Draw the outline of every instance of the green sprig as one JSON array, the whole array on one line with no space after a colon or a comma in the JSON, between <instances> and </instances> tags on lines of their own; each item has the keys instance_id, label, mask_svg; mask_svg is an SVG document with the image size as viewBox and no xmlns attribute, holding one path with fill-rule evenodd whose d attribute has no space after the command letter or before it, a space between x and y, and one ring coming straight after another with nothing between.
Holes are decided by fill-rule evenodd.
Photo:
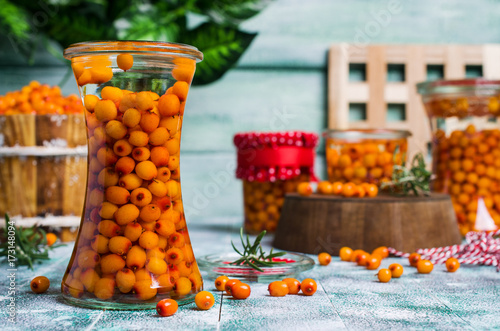
<instances>
[{"instance_id":1,"label":"green sprig","mask_svg":"<svg viewBox=\"0 0 500 331\"><path fill-rule=\"evenodd\" d=\"M260 233L255 240L253 244L250 243L250 240L248 234L245 241L243 233L243 227L240 230L240 238L242 245L243 249L243 253L237 249L233 242L231 241L232 248L242 257L230 263L232 265L244 265L249 266L258 271L263 272L263 268L262 270L261 267L270 267L278 264L282 264L286 262L273 261L273 258L285 255L287 252L277 252L273 253L273 249L270 250L269 254L266 254L260 244L262 240L266 233L265 230Z\"/></svg>"},{"instance_id":2,"label":"green sprig","mask_svg":"<svg viewBox=\"0 0 500 331\"><path fill-rule=\"evenodd\" d=\"M405 163L402 165L394 165L391 181L382 183L381 186L382 189L389 188L392 194L406 196L411 193L418 197L419 194L430 195L430 182L432 179L432 172L427 170L423 155L422 153L418 153L414 157L409 168L407 168Z\"/></svg>"}]
</instances>

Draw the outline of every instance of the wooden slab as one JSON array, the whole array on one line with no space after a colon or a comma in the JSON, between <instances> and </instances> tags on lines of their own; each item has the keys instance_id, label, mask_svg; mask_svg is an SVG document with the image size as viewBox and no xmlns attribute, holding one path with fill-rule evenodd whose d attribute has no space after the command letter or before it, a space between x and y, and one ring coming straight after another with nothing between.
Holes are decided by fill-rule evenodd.
<instances>
[{"instance_id":1,"label":"wooden slab","mask_svg":"<svg viewBox=\"0 0 500 331\"><path fill-rule=\"evenodd\" d=\"M285 200L279 224L275 235L274 244L276 248L292 251L315 254L324 251L338 256L339 249L343 246L370 251L380 246L389 246L407 252L412 252L419 248L435 247L459 244L461 241L452 204L449 196L445 194L433 194L428 197L397 197L384 194L374 198L347 198L335 196L315 195L304 197L297 194L287 194Z\"/></svg>"}]
</instances>

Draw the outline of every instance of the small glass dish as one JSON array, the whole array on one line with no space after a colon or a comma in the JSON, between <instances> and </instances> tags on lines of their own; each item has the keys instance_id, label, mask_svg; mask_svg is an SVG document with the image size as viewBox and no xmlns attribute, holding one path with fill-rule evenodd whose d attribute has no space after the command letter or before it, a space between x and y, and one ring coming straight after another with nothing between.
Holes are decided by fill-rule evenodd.
<instances>
[{"instance_id":1,"label":"small glass dish","mask_svg":"<svg viewBox=\"0 0 500 331\"><path fill-rule=\"evenodd\" d=\"M233 278L249 281L260 282L267 282L275 280L280 280L286 277L294 277L304 271L312 269L315 264L314 260L307 256L302 254L292 253L288 253L280 257L272 259L275 261L282 261L287 263L280 264L270 267L261 267L263 273L245 265L231 265L230 263L242 257L234 252L232 253L207 255L196 260L200 269L208 273L209 277L214 278L223 275Z\"/></svg>"}]
</instances>

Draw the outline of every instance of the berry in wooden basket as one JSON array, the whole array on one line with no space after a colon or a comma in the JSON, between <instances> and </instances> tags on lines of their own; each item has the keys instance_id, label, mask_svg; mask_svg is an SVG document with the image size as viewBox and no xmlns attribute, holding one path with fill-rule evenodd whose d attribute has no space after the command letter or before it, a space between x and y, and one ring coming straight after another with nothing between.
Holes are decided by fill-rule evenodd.
<instances>
[{"instance_id":1,"label":"berry in wooden basket","mask_svg":"<svg viewBox=\"0 0 500 331\"><path fill-rule=\"evenodd\" d=\"M333 193L333 185L328 181L323 181L319 183L318 182L317 191L318 193L322 194L329 195Z\"/></svg>"},{"instance_id":2,"label":"berry in wooden basket","mask_svg":"<svg viewBox=\"0 0 500 331\"><path fill-rule=\"evenodd\" d=\"M392 274L390 270L388 269L382 268L384 269L380 269L377 275L379 281L383 283L386 283L390 281L392 277Z\"/></svg>"},{"instance_id":3,"label":"berry in wooden basket","mask_svg":"<svg viewBox=\"0 0 500 331\"><path fill-rule=\"evenodd\" d=\"M34 278L33 279L30 283L31 290L35 293L39 294L42 293L46 292L50 285L50 282L48 278L44 276L38 276Z\"/></svg>"},{"instance_id":4,"label":"berry in wooden basket","mask_svg":"<svg viewBox=\"0 0 500 331\"><path fill-rule=\"evenodd\" d=\"M331 264L330 263L332 259L331 255L325 252L321 252L323 253L318 254L318 260L320 264L325 266L329 264Z\"/></svg>"},{"instance_id":5,"label":"berry in wooden basket","mask_svg":"<svg viewBox=\"0 0 500 331\"><path fill-rule=\"evenodd\" d=\"M215 300L214 301L214 297L210 292L206 291L202 291L198 293L197 293L195 297L195 303L198 308L202 310L207 310L211 308L214 304Z\"/></svg>"},{"instance_id":6,"label":"berry in wooden basket","mask_svg":"<svg viewBox=\"0 0 500 331\"><path fill-rule=\"evenodd\" d=\"M302 196L310 196L313 192L313 190L311 184L308 182L302 182L298 184L297 189L297 193Z\"/></svg>"},{"instance_id":7,"label":"berry in wooden basket","mask_svg":"<svg viewBox=\"0 0 500 331\"><path fill-rule=\"evenodd\" d=\"M446 265L445 263L448 272L453 272L457 271L460 267L460 262L455 258L448 258L446 261Z\"/></svg>"},{"instance_id":8,"label":"berry in wooden basket","mask_svg":"<svg viewBox=\"0 0 500 331\"><path fill-rule=\"evenodd\" d=\"M157 303L156 310L158 314L159 315L163 317L171 316L175 314L176 313L178 309L178 305L176 301L172 299L163 299Z\"/></svg>"},{"instance_id":9,"label":"berry in wooden basket","mask_svg":"<svg viewBox=\"0 0 500 331\"><path fill-rule=\"evenodd\" d=\"M289 289L287 285L284 281L273 281L275 282L271 282L268 286L268 289L270 296L277 297L281 297L285 296L289 293Z\"/></svg>"}]
</instances>

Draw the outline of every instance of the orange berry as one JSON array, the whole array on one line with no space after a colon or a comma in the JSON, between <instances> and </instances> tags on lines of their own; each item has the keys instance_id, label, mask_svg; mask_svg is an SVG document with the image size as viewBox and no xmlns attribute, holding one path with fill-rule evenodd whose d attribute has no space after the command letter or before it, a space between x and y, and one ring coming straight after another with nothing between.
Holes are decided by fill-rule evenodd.
<instances>
[{"instance_id":1,"label":"orange berry","mask_svg":"<svg viewBox=\"0 0 500 331\"><path fill-rule=\"evenodd\" d=\"M303 294L307 296L311 296L315 293L317 289L317 285L315 281L313 279L309 278L302 280L300 287Z\"/></svg>"},{"instance_id":2,"label":"orange berry","mask_svg":"<svg viewBox=\"0 0 500 331\"><path fill-rule=\"evenodd\" d=\"M161 214L161 210L160 209L157 205L153 204L149 204L149 205L143 207L140 211L140 217L142 221L149 223L149 222L153 222L159 219Z\"/></svg>"},{"instance_id":3,"label":"orange berry","mask_svg":"<svg viewBox=\"0 0 500 331\"><path fill-rule=\"evenodd\" d=\"M389 252L387 247L386 246L382 246L377 248L372 251L372 255L377 255L381 257L383 259L387 258L389 256Z\"/></svg>"},{"instance_id":4,"label":"orange berry","mask_svg":"<svg viewBox=\"0 0 500 331\"><path fill-rule=\"evenodd\" d=\"M367 262L370 257L368 253L363 251L363 252L358 253L355 258L355 262L360 266L366 266Z\"/></svg>"},{"instance_id":5,"label":"orange berry","mask_svg":"<svg viewBox=\"0 0 500 331\"><path fill-rule=\"evenodd\" d=\"M283 279L283 281L287 286L289 291L288 294L298 294L300 290L300 286L301 284L297 279L293 278L287 278Z\"/></svg>"},{"instance_id":6,"label":"orange berry","mask_svg":"<svg viewBox=\"0 0 500 331\"><path fill-rule=\"evenodd\" d=\"M328 195L333 193L333 186L330 182L326 181L321 181L323 182L318 183L317 189L318 193Z\"/></svg>"},{"instance_id":7,"label":"orange berry","mask_svg":"<svg viewBox=\"0 0 500 331\"><path fill-rule=\"evenodd\" d=\"M46 238L47 244L48 246L52 246L57 240L57 236L53 233L49 232L50 233L46 233Z\"/></svg>"},{"instance_id":8,"label":"orange berry","mask_svg":"<svg viewBox=\"0 0 500 331\"><path fill-rule=\"evenodd\" d=\"M158 291L156 285L153 285L151 280L141 280L143 281L138 281L134 284L133 289L137 297L141 300L148 300L156 296L156 295Z\"/></svg>"},{"instance_id":9,"label":"orange berry","mask_svg":"<svg viewBox=\"0 0 500 331\"><path fill-rule=\"evenodd\" d=\"M389 266L389 270L391 271L392 278L398 278L402 275L404 270L402 266L401 265L397 263L394 263Z\"/></svg>"},{"instance_id":10,"label":"orange berry","mask_svg":"<svg viewBox=\"0 0 500 331\"><path fill-rule=\"evenodd\" d=\"M175 282L174 289L175 293L179 296L184 296L191 292L192 288L192 284L191 280L185 277L179 277Z\"/></svg>"},{"instance_id":11,"label":"orange berry","mask_svg":"<svg viewBox=\"0 0 500 331\"><path fill-rule=\"evenodd\" d=\"M150 151L147 147L136 147L132 150L132 154L131 154L134 160L139 162L148 160L150 157L151 152Z\"/></svg>"},{"instance_id":12,"label":"orange berry","mask_svg":"<svg viewBox=\"0 0 500 331\"><path fill-rule=\"evenodd\" d=\"M135 166L135 160L130 157L122 157L116 162L115 167L115 171L119 176L123 176L129 174L134 170Z\"/></svg>"},{"instance_id":13,"label":"orange berry","mask_svg":"<svg viewBox=\"0 0 500 331\"><path fill-rule=\"evenodd\" d=\"M338 195L342 194L343 186L344 185L340 182L334 182L332 185L332 192L334 195Z\"/></svg>"},{"instance_id":14,"label":"orange berry","mask_svg":"<svg viewBox=\"0 0 500 331\"><path fill-rule=\"evenodd\" d=\"M147 133L142 131L134 131L130 132L128 141L132 146L143 147L147 145L149 141L149 137Z\"/></svg>"},{"instance_id":15,"label":"orange berry","mask_svg":"<svg viewBox=\"0 0 500 331\"><path fill-rule=\"evenodd\" d=\"M376 255L369 256L365 263L366 269L371 270L377 270L381 263L381 261L380 257Z\"/></svg>"},{"instance_id":16,"label":"orange berry","mask_svg":"<svg viewBox=\"0 0 500 331\"><path fill-rule=\"evenodd\" d=\"M94 112L95 106L99 100L99 99L97 96L88 94L89 95L85 95L84 100L84 104L86 109L90 112Z\"/></svg>"},{"instance_id":17,"label":"orange berry","mask_svg":"<svg viewBox=\"0 0 500 331\"><path fill-rule=\"evenodd\" d=\"M151 180L157 176L157 169L153 162L149 161L144 161L140 162L136 165L135 170L136 174L141 178L145 180Z\"/></svg>"},{"instance_id":18,"label":"orange berry","mask_svg":"<svg viewBox=\"0 0 500 331\"><path fill-rule=\"evenodd\" d=\"M126 71L130 69L133 65L133 56L129 54L119 54L116 59L118 67L124 71Z\"/></svg>"},{"instance_id":19,"label":"orange berry","mask_svg":"<svg viewBox=\"0 0 500 331\"><path fill-rule=\"evenodd\" d=\"M114 102L110 100L99 100L96 104L94 110L95 115L98 120L102 122L104 122L112 120L116 118L117 116L117 110L116 106Z\"/></svg>"},{"instance_id":20,"label":"orange berry","mask_svg":"<svg viewBox=\"0 0 500 331\"><path fill-rule=\"evenodd\" d=\"M285 296L289 293L289 289L286 283L282 281L273 281L268 285L268 289L270 296L277 297L281 297Z\"/></svg>"},{"instance_id":21,"label":"orange berry","mask_svg":"<svg viewBox=\"0 0 500 331\"><path fill-rule=\"evenodd\" d=\"M178 308L178 304L175 300L171 299L164 299L160 301L159 301L156 307L157 314L163 317L171 316L175 314L177 312Z\"/></svg>"},{"instance_id":22,"label":"orange berry","mask_svg":"<svg viewBox=\"0 0 500 331\"><path fill-rule=\"evenodd\" d=\"M162 167L168 165L170 156L167 148L162 146L156 146L158 147L153 147L151 150L151 162L157 167ZM170 171L168 173L170 176Z\"/></svg>"},{"instance_id":23,"label":"orange berry","mask_svg":"<svg viewBox=\"0 0 500 331\"><path fill-rule=\"evenodd\" d=\"M151 231L144 231L139 238L139 244L142 248L147 249L152 249L158 246L158 235L155 233Z\"/></svg>"},{"instance_id":24,"label":"orange berry","mask_svg":"<svg viewBox=\"0 0 500 331\"><path fill-rule=\"evenodd\" d=\"M116 284L118 288L121 293L127 293L131 291L135 282L136 282L136 278L134 273L131 269L127 268L125 268L117 272L115 279L116 279Z\"/></svg>"},{"instance_id":25,"label":"orange berry","mask_svg":"<svg viewBox=\"0 0 500 331\"><path fill-rule=\"evenodd\" d=\"M48 278L44 276L38 276L34 278L33 278L31 282L30 283L30 287L33 292L38 294L43 293L47 291L50 285L50 282Z\"/></svg>"},{"instance_id":26,"label":"orange berry","mask_svg":"<svg viewBox=\"0 0 500 331\"><path fill-rule=\"evenodd\" d=\"M237 279L230 279L226 281L225 286L225 290L228 295L232 295L231 291L233 286L237 283L240 283L241 281Z\"/></svg>"},{"instance_id":27,"label":"orange berry","mask_svg":"<svg viewBox=\"0 0 500 331\"><path fill-rule=\"evenodd\" d=\"M180 110L180 101L178 96L174 94L166 94L162 96L161 96L158 102L158 109L161 115L165 117L172 116L179 114Z\"/></svg>"},{"instance_id":28,"label":"orange berry","mask_svg":"<svg viewBox=\"0 0 500 331\"><path fill-rule=\"evenodd\" d=\"M94 295L98 298L102 300L107 300L113 297L114 293L114 289L116 284L114 279L106 278L103 277L96 281L95 285L94 286Z\"/></svg>"},{"instance_id":29,"label":"orange berry","mask_svg":"<svg viewBox=\"0 0 500 331\"><path fill-rule=\"evenodd\" d=\"M152 196L151 192L147 189L142 187L140 188L134 189L131 193L130 198L130 202L139 207L143 207L149 204L152 200Z\"/></svg>"},{"instance_id":30,"label":"orange berry","mask_svg":"<svg viewBox=\"0 0 500 331\"><path fill-rule=\"evenodd\" d=\"M125 204L129 201L130 197L130 195L129 191L122 187L118 186L111 186L105 189L105 196L107 200L108 201L112 203L117 205L121 205Z\"/></svg>"},{"instance_id":31,"label":"orange berry","mask_svg":"<svg viewBox=\"0 0 500 331\"><path fill-rule=\"evenodd\" d=\"M166 261L160 258L156 257L151 257L146 260L145 266L146 270L153 274L158 275L159 275L163 274L167 272L167 265Z\"/></svg>"},{"instance_id":32,"label":"orange berry","mask_svg":"<svg viewBox=\"0 0 500 331\"><path fill-rule=\"evenodd\" d=\"M184 101L186 100L189 88L189 84L186 82L182 81L178 81L172 86L172 90L173 94L177 95L180 101Z\"/></svg>"},{"instance_id":33,"label":"orange berry","mask_svg":"<svg viewBox=\"0 0 500 331\"><path fill-rule=\"evenodd\" d=\"M227 281L230 279L226 276L220 276L216 278L215 282L215 286L217 290L221 291L225 291L225 288Z\"/></svg>"},{"instance_id":34,"label":"orange berry","mask_svg":"<svg viewBox=\"0 0 500 331\"><path fill-rule=\"evenodd\" d=\"M300 195L304 196L308 196L312 194L313 192L312 186L311 186L309 182L300 182L297 187L297 191Z\"/></svg>"},{"instance_id":35,"label":"orange berry","mask_svg":"<svg viewBox=\"0 0 500 331\"><path fill-rule=\"evenodd\" d=\"M351 261L352 255L353 255L353 251L351 248L347 247L342 247L339 252L339 256L342 262L343 261Z\"/></svg>"},{"instance_id":36,"label":"orange berry","mask_svg":"<svg viewBox=\"0 0 500 331\"><path fill-rule=\"evenodd\" d=\"M421 260L421 255L417 253L411 253L408 259L411 266L416 267L418 262Z\"/></svg>"},{"instance_id":37,"label":"orange berry","mask_svg":"<svg viewBox=\"0 0 500 331\"><path fill-rule=\"evenodd\" d=\"M197 293L195 297L195 303L198 308L202 310L207 310L211 308L214 304L215 302L214 297L210 292L206 291L202 291L198 293Z\"/></svg>"},{"instance_id":38,"label":"orange berry","mask_svg":"<svg viewBox=\"0 0 500 331\"><path fill-rule=\"evenodd\" d=\"M350 182L343 184L342 193L342 195L345 197L351 197L355 195L356 191L356 186L354 183Z\"/></svg>"},{"instance_id":39,"label":"orange berry","mask_svg":"<svg viewBox=\"0 0 500 331\"><path fill-rule=\"evenodd\" d=\"M386 283L390 281L392 277L392 274L390 270L388 269L382 268L384 269L380 269L377 275L379 282L384 283Z\"/></svg>"},{"instance_id":40,"label":"orange berry","mask_svg":"<svg viewBox=\"0 0 500 331\"><path fill-rule=\"evenodd\" d=\"M120 88L109 86L105 86L101 91L101 95L102 99L109 100L113 101L115 104L121 100L123 96L123 92Z\"/></svg>"},{"instance_id":41,"label":"orange berry","mask_svg":"<svg viewBox=\"0 0 500 331\"><path fill-rule=\"evenodd\" d=\"M446 265L445 263L448 272L453 272L457 271L460 267L460 262L455 258L451 257L446 260Z\"/></svg>"},{"instance_id":42,"label":"orange berry","mask_svg":"<svg viewBox=\"0 0 500 331\"><path fill-rule=\"evenodd\" d=\"M139 125L141 119L141 115L140 111L134 108L129 108L124 112L122 120L122 123L129 128L133 128Z\"/></svg>"},{"instance_id":43,"label":"orange berry","mask_svg":"<svg viewBox=\"0 0 500 331\"><path fill-rule=\"evenodd\" d=\"M110 254L101 258L101 265L100 263L102 273L105 274L112 274L124 268L126 264L125 261L120 255L116 254Z\"/></svg>"},{"instance_id":44,"label":"orange berry","mask_svg":"<svg viewBox=\"0 0 500 331\"><path fill-rule=\"evenodd\" d=\"M238 282L231 287L231 293L233 298L236 299L241 300L245 299L249 297L251 293L251 289L249 285L245 283L239 282Z\"/></svg>"},{"instance_id":45,"label":"orange berry","mask_svg":"<svg viewBox=\"0 0 500 331\"><path fill-rule=\"evenodd\" d=\"M365 192L366 190L366 195L369 197L376 197L378 194L378 187L374 184L368 184L366 187Z\"/></svg>"},{"instance_id":46,"label":"orange berry","mask_svg":"<svg viewBox=\"0 0 500 331\"><path fill-rule=\"evenodd\" d=\"M102 66L95 66L97 67L92 67L88 70L91 76L91 82L96 84L100 84L104 83L108 81L113 77L113 73L111 68Z\"/></svg>"},{"instance_id":47,"label":"orange berry","mask_svg":"<svg viewBox=\"0 0 500 331\"><path fill-rule=\"evenodd\" d=\"M430 273L433 269L433 264L431 261L427 260L419 260L416 265L418 273L426 274Z\"/></svg>"},{"instance_id":48,"label":"orange berry","mask_svg":"<svg viewBox=\"0 0 500 331\"><path fill-rule=\"evenodd\" d=\"M111 252L119 255L123 255L128 253L132 246L132 243L130 239L124 236L116 236L109 239L109 243L108 245Z\"/></svg>"},{"instance_id":49,"label":"orange berry","mask_svg":"<svg viewBox=\"0 0 500 331\"><path fill-rule=\"evenodd\" d=\"M321 266L322 265L326 265L330 264L332 258L331 255L325 252L321 252L323 253L318 254L318 260Z\"/></svg>"},{"instance_id":50,"label":"orange berry","mask_svg":"<svg viewBox=\"0 0 500 331\"><path fill-rule=\"evenodd\" d=\"M155 129L149 134L149 143L154 146L159 146L165 144L169 138L169 133L166 128L162 127L159 127ZM165 148L166 151L166 147L161 147Z\"/></svg>"}]
</instances>

